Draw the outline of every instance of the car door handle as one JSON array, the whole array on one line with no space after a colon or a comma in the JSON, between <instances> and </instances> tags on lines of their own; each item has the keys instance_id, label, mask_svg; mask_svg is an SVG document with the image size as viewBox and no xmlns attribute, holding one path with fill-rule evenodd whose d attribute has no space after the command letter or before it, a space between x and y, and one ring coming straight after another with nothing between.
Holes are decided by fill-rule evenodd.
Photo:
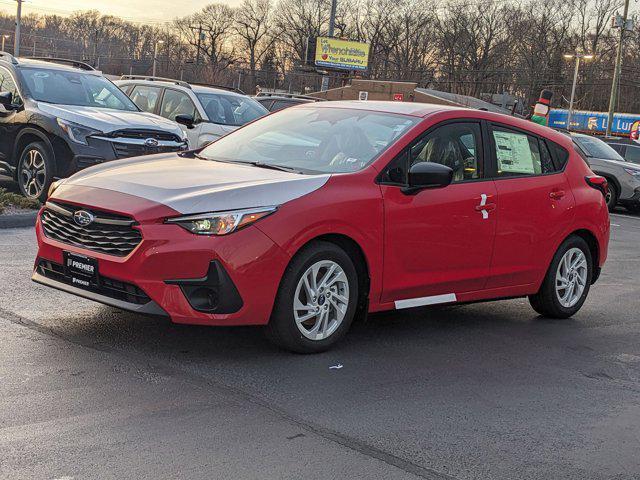
<instances>
[{"instance_id":1,"label":"car door handle","mask_svg":"<svg viewBox=\"0 0 640 480\"><path fill-rule=\"evenodd\" d=\"M481 211L485 210L487 211L491 211L495 210L496 206L496 204L494 203L488 203L484 205L479 205L475 206L475 210L477 211Z\"/></svg>"},{"instance_id":2,"label":"car door handle","mask_svg":"<svg viewBox=\"0 0 640 480\"><path fill-rule=\"evenodd\" d=\"M551 199L560 199L564 197L566 193L565 192L564 190L557 190L550 192L550 194L549 195Z\"/></svg>"}]
</instances>

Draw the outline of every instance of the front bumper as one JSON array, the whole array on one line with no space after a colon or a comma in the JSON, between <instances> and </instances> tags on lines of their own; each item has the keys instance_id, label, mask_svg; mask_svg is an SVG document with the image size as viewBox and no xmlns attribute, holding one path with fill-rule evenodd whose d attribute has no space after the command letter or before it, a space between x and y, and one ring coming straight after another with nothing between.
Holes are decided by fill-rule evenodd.
<instances>
[{"instance_id":1,"label":"front bumper","mask_svg":"<svg viewBox=\"0 0 640 480\"><path fill-rule=\"evenodd\" d=\"M133 215L139 223L136 227L142 232L142 242L126 257L118 257L67 244L46 236L39 216L36 225L38 253L32 279L39 283L119 308L141 313L169 316L174 323L209 325L259 325L268 323L279 283L289 258L277 245L253 225L223 237L196 236L177 225L163 223L164 218L177 215L174 211L165 206L151 205L146 201L146 208L139 216ZM124 290L135 287L150 301L146 302L119 294L114 296L112 290L104 292L102 279L97 285L83 286L70 284L70 277L57 276L42 271L41 264L46 261L58 267L63 265L65 251L97 259L99 276L109 282L122 282ZM112 205L132 204L132 200L111 192ZM112 213L131 214L125 211L107 208ZM101 201L100 206L104 211L106 202ZM83 202L83 207L89 209L93 207ZM155 219L148 218L151 211Z\"/></svg>"},{"instance_id":2,"label":"front bumper","mask_svg":"<svg viewBox=\"0 0 640 480\"><path fill-rule=\"evenodd\" d=\"M625 205L639 205L640 203L640 187L637 187L634 191L633 195L630 197L622 199L623 198L619 199L619 203L624 206Z\"/></svg>"}]
</instances>

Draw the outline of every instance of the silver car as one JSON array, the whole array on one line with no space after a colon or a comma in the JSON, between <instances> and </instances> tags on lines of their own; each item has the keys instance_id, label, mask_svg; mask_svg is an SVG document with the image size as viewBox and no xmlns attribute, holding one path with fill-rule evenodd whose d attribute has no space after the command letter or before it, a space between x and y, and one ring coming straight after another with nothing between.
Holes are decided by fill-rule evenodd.
<instances>
[{"instance_id":1,"label":"silver car","mask_svg":"<svg viewBox=\"0 0 640 480\"><path fill-rule=\"evenodd\" d=\"M582 134L571 134L572 138L578 152L587 162L594 173L607 178L609 185L609 193L606 199L610 212L618 203L634 213L640 213L640 165L629 162L622 157L610 146L598 138Z\"/></svg>"}]
</instances>

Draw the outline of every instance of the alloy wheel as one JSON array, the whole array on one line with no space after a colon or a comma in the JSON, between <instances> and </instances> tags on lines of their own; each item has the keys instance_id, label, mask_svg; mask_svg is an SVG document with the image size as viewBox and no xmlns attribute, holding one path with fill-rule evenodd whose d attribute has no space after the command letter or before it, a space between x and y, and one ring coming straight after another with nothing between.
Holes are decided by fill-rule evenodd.
<instances>
[{"instance_id":1,"label":"alloy wheel","mask_svg":"<svg viewBox=\"0 0 640 480\"><path fill-rule=\"evenodd\" d=\"M574 247L568 250L563 256L558 266L555 281L557 298L561 305L566 308L571 308L579 301L586 287L588 269L586 256L582 250Z\"/></svg>"},{"instance_id":2,"label":"alloy wheel","mask_svg":"<svg viewBox=\"0 0 640 480\"><path fill-rule=\"evenodd\" d=\"M46 184L46 162L41 152L36 149L29 149L24 155L20 173L21 181L25 194L31 198L36 198L40 196Z\"/></svg>"},{"instance_id":3,"label":"alloy wheel","mask_svg":"<svg viewBox=\"0 0 640 480\"><path fill-rule=\"evenodd\" d=\"M322 260L311 265L300 278L296 287L293 306L294 319L298 330L308 339L317 341L326 339L333 334L344 320L349 304L349 281L343 269L338 263L328 260Z\"/></svg>"}]
</instances>

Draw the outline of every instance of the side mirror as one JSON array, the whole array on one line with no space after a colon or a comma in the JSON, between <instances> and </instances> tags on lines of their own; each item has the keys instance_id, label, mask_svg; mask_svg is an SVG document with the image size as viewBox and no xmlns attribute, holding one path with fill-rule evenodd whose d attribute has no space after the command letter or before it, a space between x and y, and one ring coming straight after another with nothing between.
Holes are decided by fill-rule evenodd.
<instances>
[{"instance_id":1,"label":"side mirror","mask_svg":"<svg viewBox=\"0 0 640 480\"><path fill-rule=\"evenodd\" d=\"M428 162L421 162L415 164L410 168L408 178L408 186L402 189L403 193L410 195L424 189L437 188L442 188L447 186L452 182L453 176L453 170L449 167L438 163Z\"/></svg>"},{"instance_id":2,"label":"side mirror","mask_svg":"<svg viewBox=\"0 0 640 480\"><path fill-rule=\"evenodd\" d=\"M175 117L175 121L180 124L184 125L189 129L190 129L194 128L195 122L194 116L185 114L180 114Z\"/></svg>"},{"instance_id":3,"label":"side mirror","mask_svg":"<svg viewBox=\"0 0 640 480\"><path fill-rule=\"evenodd\" d=\"M3 109L6 111L11 111L16 110L16 106L13 103L13 96L12 92L1 92L0 95L0 105L5 108Z\"/></svg>"}]
</instances>

